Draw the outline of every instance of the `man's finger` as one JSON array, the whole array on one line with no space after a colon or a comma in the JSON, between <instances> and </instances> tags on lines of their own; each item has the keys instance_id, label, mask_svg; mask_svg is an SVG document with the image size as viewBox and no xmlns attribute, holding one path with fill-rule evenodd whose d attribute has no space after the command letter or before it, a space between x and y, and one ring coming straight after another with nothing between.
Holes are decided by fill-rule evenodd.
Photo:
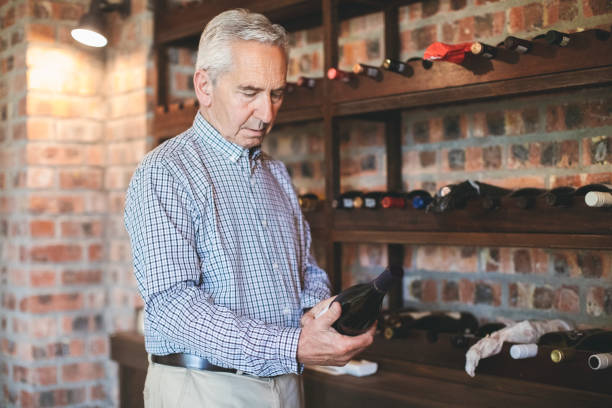
<instances>
[{"instance_id":1,"label":"man's finger","mask_svg":"<svg viewBox=\"0 0 612 408\"><path fill-rule=\"evenodd\" d=\"M316 320L321 322L322 325L329 327L340 317L341 313L341 307L338 302L332 302L329 309L316 318Z\"/></svg>"}]
</instances>

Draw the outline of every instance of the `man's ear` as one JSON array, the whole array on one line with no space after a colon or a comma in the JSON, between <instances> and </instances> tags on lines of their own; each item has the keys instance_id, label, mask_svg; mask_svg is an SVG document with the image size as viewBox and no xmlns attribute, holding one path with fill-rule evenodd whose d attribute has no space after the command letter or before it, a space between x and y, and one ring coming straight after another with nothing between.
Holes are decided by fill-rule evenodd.
<instances>
[{"instance_id":1,"label":"man's ear","mask_svg":"<svg viewBox=\"0 0 612 408\"><path fill-rule=\"evenodd\" d=\"M195 93L201 107L209 107L212 102L212 82L209 75L207 71L199 69L195 71L193 78Z\"/></svg>"}]
</instances>

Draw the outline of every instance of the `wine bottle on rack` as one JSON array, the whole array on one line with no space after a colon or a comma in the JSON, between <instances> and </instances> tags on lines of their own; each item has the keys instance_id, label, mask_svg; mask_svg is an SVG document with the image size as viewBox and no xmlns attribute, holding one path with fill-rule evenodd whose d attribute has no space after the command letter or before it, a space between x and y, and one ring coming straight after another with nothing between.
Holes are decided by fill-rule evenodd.
<instances>
[{"instance_id":1,"label":"wine bottle on rack","mask_svg":"<svg viewBox=\"0 0 612 408\"><path fill-rule=\"evenodd\" d=\"M382 70L376 67L360 63L356 63L353 67L352 70L355 75L361 75L375 80L379 82L383 80L383 75Z\"/></svg>"},{"instance_id":2,"label":"wine bottle on rack","mask_svg":"<svg viewBox=\"0 0 612 408\"><path fill-rule=\"evenodd\" d=\"M588 364L591 369L595 370L599 370L607 368L612 366L612 353L601 353L595 354L590 356L588 360Z\"/></svg>"},{"instance_id":3,"label":"wine bottle on rack","mask_svg":"<svg viewBox=\"0 0 612 408\"><path fill-rule=\"evenodd\" d=\"M550 355L552 362L559 363L570 360L574 356L576 351L578 350L597 353L606 353L612 351L612 331L606 331L599 329L593 329L575 333L579 334L575 336L567 344L553 350Z\"/></svg>"},{"instance_id":4,"label":"wine bottle on rack","mask_svg":"<svg viewBox=\"0 0 612 408\"><path fill-rule=\"evenodd\" d=\"M384 195L381 199L381 208L405 208L405 199L402 194L396 193L391 192Z\"/></svg>"},{"instance_id":5,"label":"wine bottle on rack","mask_svg":"<svg viewBox=\"0 0 612 408\"><path fill-rule=\"evenodd\" d=\"M475 55L481 56L488 59L494 59L497 55L497 48L493 46L484 43L478 42L473 42L470 48L471 53Z\"/></svg>"},{"instance_id":6,"label":"wine bottle on rack","mask_svg":"<svg viewBox=\"0 0 612 408\"><path fill-rule=\"evenodd\" d=\"M591 191L585 195L585 202L587 206L592 207L612 207L612 193Z\"/></svg>"},{"instance_id":7,"label":"wine bottle on rack","mask_svg":"<svg viewBox=\"0 0 612 408\"><path fill-rule=\"evenodd\" d=\"M545 40L551 45L555 45L561 47L565 47L569 45L571 41L571 38L569 34L554 30L549 30L545 36Z\"/></svg>"},{"instance_id":8,"label":"wine bottle on rack","mask_svg":"<svg viewBox=\"0 0 612 408\"><path fill-rule=\"evenodd\" d=\"M435 212L443 212L453 209L457 209L465 207L466 203L470 200L477 197L495 197L507 194L509 190L489 184L470 180L457 184L446 186L440 189L438 196L434 197L433 202L427 207Z\"/></svg>"},{"instance_id":9,"label":"wine bottle on rack","mask_svg":"<svg viewBox=\"0 0 612 408\"><path fill-rule=\"evenodd\" d=\"M420 189L411 191L405 195L406 201L411 203L413 208L418 209L425 209L432 200L430 193L424 190Z\"/></svg>"},{"instance_id":10,"label":"wine bottle on rack","mask_svg":"<svg viewBox=\"0 0 612 408\"><path fill-rule=\"evenodd\" d=\"M319 205L320 201L317 195L310 193L306 193L298 196L298 201L302 211L307 212L313 211L317 209Z\"/></svg>"},{"instance_id":11,"label":"wine bottle on rack","mask_svg":"<svg viewBox=\"0 0 612 408\"><path fill-rule=\"evenodd\" d=\"M483 325L478 327L475 332L468 332L451 337L451 342L455 347L462 348L467 348L471 342L474 342L478 339L485 337L499 330L503 329L506 325L502 323L491 322L493 323L487 323Z\"/></svg>"},{"instance_id":12,"label":"wine bottle on rack","mask_svg":"<svg viewBox=\"0 0 612 408\"><path fill-rule=\"evenodd\" d=\"M605 192L612 193L612 185L606 184L596 183L592 183L594 184L590 184L582 186L576 189L575 194L577 196L584 196L589 192Z\"/></svg>"},{"instance_id":13,"label":"wine bottle on rack","mask_svg":"<svg viewBox=\"0 0 612 408\"><path fill-rule=\"evenodd\" d=\"M435 42L428 46L424 53L424 59L436 61L445 61L460 64L463 62L467 54L470 53L472 43L453 44L447 44L439 42Z\"/></svg>"},{"instance_id":14,"label":"wine bottle on rack","mask_svg":"<svg viewBox=\"0 0 612 408\"><path fill-rule=\"evenodd\" d=\"M505 38L503 43L505 48L509 50L514 51L520 54L525 54L530 52L533 47L533 42L513 36L509 36Z\"/></svg>"},{"instance_id":15,"label":"wine bottle on rack","mask_svg":"<svg viewBox=\"0 0 612 408\"><path fill-rule=\"evenodd\" d=\"M380 204L381 198L386 194L383 192L376 191L378 192L369 192L363 195L364 204L363 206L364 208L373 209L377 209L381 207L381 202Z\"/></svg>"},{"instance_id":16,"label":"wine bottle on rack","mask_svg":"<svg viewBox=\"0 0 612 408\"><path fill-rule=\"evenodd\" d=\"M460 312L458 318L452 313L433 313L416 320L412 326L413 329L427 330L427 340L432 343L438 341L438 334L443 333L466 335L475 333L478 327L478 321L472 313L464 312ZM453 338L451 338L451 342L453 342Z\"/></svg>"},{"instance_id":17,"label":"wine bottle on rack","mask_svg":"<svg viewBox=\"0 0 612 408\"><path fill-rule=\"evenodd\" d=\"M307 88L312 89L316 87L316 80L317 79L308 77L301 76L296 80L296 85L299 87L303 87Z\"/></svg>"},{"instance_id":18,"label":"wine bottle on rack","mask_svg":"<svg viewBox=\"0 0 612 408\"><path fill-rule=\"evenodd\" d=\"M331 67L327 72L328 79L333 80L337 80L352 85L356 83L356 79L355 75L351 72L343 71L333 67Z\"/></svg>"},{"instance_id":19,"label":"wine bottle on rack","mask_svg":"<svg viewBox=\"0 0 612 408\"><path fill-rule=\"evenodd\" d=\"M390 288L395 284L402 281L403 273L403 268L399 266L388 266L378 277L369 283L355 285L343 291L337 295L333 302L338 302L342 309L341 315L332 325L339 333L354 336L365 332L379 317L383 299Z\"/></svg>"},{"instance_id":20,"label":"wine bottle on rack","mask_svg":"<svg viewBox=\"0 0 612 408\"><path fill-rule=\"evenodd\" d=\"M572 187L566 186L562 186L553 189L545 193L544 193L543 197L546 204L552 207L567 207L572 204L572 200L576 190Z\"/></svg>"},{"instance_id":21,"label":"wine bottle on rack","mask_svg":"<svg viewBox=\"0 0 612 408\"><path fill-rule=\"evenodd\" d=\"M427 70L428 70L433 66L433 62L429 60L419 57L411 57L413 58L409 58L406 62L408 63L418 61L420 61L423 68Z\"/></svg>"},{"instance_id":22,"label":"wine bottle on rack","mask_svg":"<svg viewBox=\"0 0 612 408\"><path fill-rule=\"evenodd\" d=\"M340 195L337 199L333 200L332 205L333 208L342 209L348 209L359 208L363 207L364 202L362 193L358 191L349 191Z\"/></svg>"},{"instance_id":23,"label":"wine bottle on rack","mask_svg":"<svg viewBox=\"0 0 612 408\"><path fill-rule=\"evenodd\" d=\"M529 188L522 188L514 191L509 195L509 199L513 201L518 208L524 209L528 209L533 207L536 201L536 198L541 195L546 191L542 189L536 188L527 187Z\"/></svg>"},{"instance_id":24,"label":"wine bottle on rack","mask_svg":"<svg viewBox=\"0 0 612 408\"><path fill-rule=\"evenodd\" d=\"M407 63L400 61L387 58L383 62L383 68L391 72L397 73L408 77L413 75L414 71L412 67Z\"/></svg>"},{"instance_id":25,"label":"wine bottle on rack","mask_svg":"<svg viewBox=\"0 0 612 408\"><path fill-rule=\"evenodd\" d=\"M383 324L382 331L384 337L388 340L399 338L404 338L408 335L415 320L411 313L400 313L402 312L390 315Z\"/></svg>"},{"instance_id":26,"label":"wine bottle on rack","mask_svg":"<svg viewBox=\"0 0 612 408\"><path fill-rule=\"evenodd\" d=\"M550 346L558 348L564 348L573 347L583 339L592 334L602 332L602 329L581 330L559 331L546 333L539 338L537 344L519 344L513 345L510 349L510 354L512 358L517 359L531 358L537 356L539 347L542 346ZM553 353L557 354L558 350L553 350Z\"/></svg>"}]
</instances>

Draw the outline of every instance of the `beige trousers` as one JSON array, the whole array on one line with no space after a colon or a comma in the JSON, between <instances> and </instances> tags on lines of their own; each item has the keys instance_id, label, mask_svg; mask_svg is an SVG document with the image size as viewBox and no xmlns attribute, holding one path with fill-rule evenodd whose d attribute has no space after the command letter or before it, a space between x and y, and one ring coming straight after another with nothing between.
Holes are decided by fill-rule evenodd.
<instances>
[{"instance_id":1,"label":"beige trousers","mask_svg":"<svg viewBox=\"0 0 612 408\"><path fill-rule=\"evenodd\" d=\"M196 408L200 407L225 408L300 408L304 407L303 388L301 377L295 374L288 374L270 378L258 377L242 374L236 374L188 369L149 362L144 391L144 398L145 408Z\"/></svg>"}]
</instances>

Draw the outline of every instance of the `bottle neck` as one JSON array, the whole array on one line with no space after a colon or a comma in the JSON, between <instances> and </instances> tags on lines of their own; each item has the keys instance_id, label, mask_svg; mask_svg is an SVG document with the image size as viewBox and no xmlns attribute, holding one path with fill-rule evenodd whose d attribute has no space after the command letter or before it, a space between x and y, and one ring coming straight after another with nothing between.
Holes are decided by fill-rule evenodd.
<instances>
[{"instance_id":1,"label":"bottle neck","mask_svg":"<svg viewBox=\"0 0 612 408\"><path fill-rule=\"evenodd\" d=\"M390 288L396 280L400 279L403 275L403 268L399 267L391 266L385 269L372 283L375 289L380 293L386 293Z\"/></svg>"}]
</instances>

